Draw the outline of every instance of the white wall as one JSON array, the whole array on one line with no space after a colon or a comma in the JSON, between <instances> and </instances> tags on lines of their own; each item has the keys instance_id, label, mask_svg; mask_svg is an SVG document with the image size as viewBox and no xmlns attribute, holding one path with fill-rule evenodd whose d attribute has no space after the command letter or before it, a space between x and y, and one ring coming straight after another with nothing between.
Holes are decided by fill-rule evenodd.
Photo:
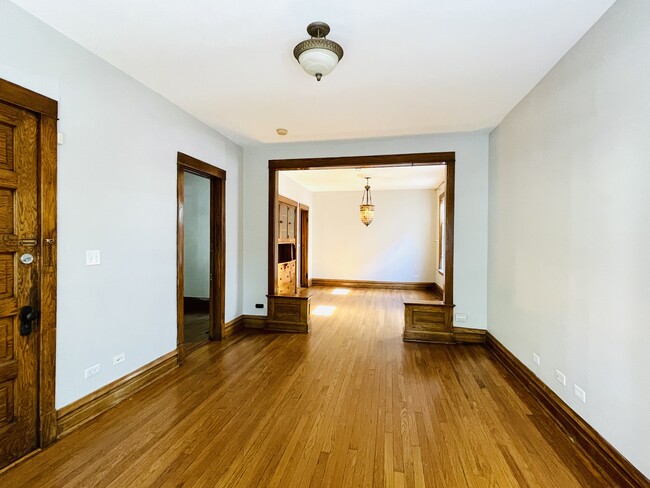
<instances>
[{"instance_id":1,"label":"white wall","mask_svg":"<svg viewBox=\"0 0 650 488\"><path fill-rule=\"evenodd\" d=\"M647 476L650 476L650 367L647 360L650 349L650 251L650 137L650 3L646 0L619 0L604 16L490 135L489 301L489 331L509 349ZM587 391L587 404L582 404L573 394L574 383ZM556 367L568 376L565 388L553 378ZM533 351L542 357L539 368L531 360Z\"/></svg>"},{"instance_id":2,"label":"white wall","mask_svg":"<svg viewBox=\"0 0 650 488\"><path fill-rule=\"evenodd\" d=\"M226 321L241 314L241 225L239 221L242 149L132 79L7 1L0 0L0 77L34 90L59 101L59 131L65 133L65 143L58 150L58 278L56 405L58 409L176 348L176 168L177 150L225 169L227 173ZM100 249L102 265L85 267L85 249ZM84 368L101 363L101 373L84 381ZM126 361L112 367L112 356L121 352L126 352Z\"/></svg>"},{"instance_id":3,"label":"white wall","mask_svg":"<svg viewBox=\"0 0 650 488\"><path fill-rule=\"evenodd\" d=\"M312 244L314 254L312 278L405 282L433 282L435 278L435 244L434 221L436 214L435 192L431 190L372 191L375 215L372 223L367 228L360 220L359 207L362 195L361 191L314 192L314 203L311 217L313 225Z\"/></svg>"},{"instance_id":4,"label":"white wall","mask_svg":"<svg viewBox=\"0 0 650 488\"><path fill-rule=\"evenodd\" d=\"M277 144L244 148L244 177L246 181L244 204L244 314L266 313L254 308L255 303L266 303L267 281L268 159L341 156L350 156L452 151L456 151L455 254L454 299L457 311L467 313L469 320L462 325L469 327L486 328L487 244L487 183L488 161L488 133L470 133L369 140L341 141L295 144Z\"/></svg>"},{"instance_id":5,"label":"white wall","mask_svg":"<svg viewBox=\"0 0 650 488\"><path fill-rule=\"evenodd\" d=\"M278 194L282 195L293 200L310 207L310 210L313 203L313 192L295 181L286 175L291 171L280 171L278 174Z\"/></svg>"},{"instance_id":6,"label":"white wall","mask_svg":"<svg viewBox=\"0 0 650 488\"><path fill-rule=\"evenodd\" d=\"M209 179L185 171L184 176L184 196L183 215L184 247L184 297L209 298L210 294L210 189L211 184Z\"/></svg>"}]
</instances>

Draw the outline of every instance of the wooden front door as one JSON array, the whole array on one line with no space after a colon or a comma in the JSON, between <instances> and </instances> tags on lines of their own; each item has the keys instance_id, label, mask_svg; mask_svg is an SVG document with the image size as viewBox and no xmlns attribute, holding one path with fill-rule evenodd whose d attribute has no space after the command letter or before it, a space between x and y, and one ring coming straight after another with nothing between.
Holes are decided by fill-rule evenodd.
<instances>
[{"instance_id":1,"label":"wooden front door","mask_svg":"<svg viewBox=\"0 0 650 488\"><path fill-rule=\"evenodd\" d=\"M37 166L38 160L38 118L29 112L0 102L0 467L10 463L36 448L38 444L38 367L39 339L37 331L38 321L34 319L39 307L38 279L39 267L39 228Z\"/></svg>"}]
</instances>

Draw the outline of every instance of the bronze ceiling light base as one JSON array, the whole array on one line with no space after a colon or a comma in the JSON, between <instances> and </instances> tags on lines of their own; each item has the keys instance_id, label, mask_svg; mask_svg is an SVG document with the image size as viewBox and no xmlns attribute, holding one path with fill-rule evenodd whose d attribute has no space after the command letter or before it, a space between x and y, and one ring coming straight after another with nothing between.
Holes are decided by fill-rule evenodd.
<instances>
[{"instance_id":1,"label":"bronze ceiling light base","mask_svg":"<svg viewBox=\"0 0 650 488\"><path fill-rule=\"evenodd\" d=\"M307 32L312 38L301 42L296 45L293 52L294 56L306 72L320 81L323 76L329 74L336 66L343 56L344 52L341 46L336 42L326 39L325 36L330 32L330 28L327 23L318 21L310 23L307 28Z\"/></svg>"}]
</instances>

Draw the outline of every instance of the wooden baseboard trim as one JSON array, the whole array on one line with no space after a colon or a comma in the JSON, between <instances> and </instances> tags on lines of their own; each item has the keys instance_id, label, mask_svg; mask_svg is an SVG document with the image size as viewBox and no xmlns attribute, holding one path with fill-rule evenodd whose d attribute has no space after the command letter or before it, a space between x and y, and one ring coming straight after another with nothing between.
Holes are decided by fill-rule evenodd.
<instances>
[{"instance_id":1,"label":"wooden baseboard trim","mask_svg":"<svg viewBox=\"0 0 650 488\"><path fill-rule=\"evenodd\" d=\"M224 327L223 338L226 338L234 334L239 331L243 330L244 326L244 317L245 316L241 315L226 323Z\"/></svg>"},{"instance_id":2,"label":"wooden baseboard trim","mask_svg":"<svg viewBox=\"0 0 650 488\"><path fill-rule=\"evenodd\" d=\"M173 370L178 366L178 351L174 350L150 363L84 397L57 411L58 423L58 438L62 437L95 418Z\"/></svg>"},{"instance_id":3,"label":"wooden baseboard trim","mask_svg":"<svg viewBox=\"0 0 650 488\"><path fill-rule=\"evenodd\" d=\"M595 465L599 466L617 487L637 488L650 486L650 481L619 452L573 410L493 336L488 332L486 336L486 346L491 352L529 391L533 396L548 412L574 443L578 446L591 458Z\"/></svg>"},{"instance_id":4,"label":"wooden baseboard trim","mask_svg":"<svg viewBox=\"0 0 650 488\"><path fill-rule=\"evenodd\" d=\"M355 280L323 279L315 278L311 282L310 286L344 287L349 288L361 288L384 289L420 290L428 290L430 291L434 289L434 283L424 282L393 282L377 281Z\"/></svg>"},{"instance_id":5,"label":"wooden baseboard trim","mask_svg":"<svg viewBox=\"0 0 650 488\"><path fill-rule=\"evenodd\" d=\"M444 291L442 287L436 283L434 283L436 282L432 283L433 290L434 292L442 297L444 297Z\"/></svg>"},{"instance_id":6,"label":"wooden baseboard trim","mask_svg":"<svg viewBox=\"0 0 650 488\"><path fill-rule=\"evenodd\" d=\"M460 327L453 326L453 332L454 338L456 343L486 343L486 330Z\"/></svg>"},{"instance_id":7,"label":"wooden baseboard trim","mask_svg":"<svg viewBox=\"0 0 650 488\"><path fill-rule=\"evenodd\" d=\"M268 319L266 315L263 316L259 315L242 315L242 321L243 327L247 329L262 329L266 328Z\"/></svg>"}]
</instances>

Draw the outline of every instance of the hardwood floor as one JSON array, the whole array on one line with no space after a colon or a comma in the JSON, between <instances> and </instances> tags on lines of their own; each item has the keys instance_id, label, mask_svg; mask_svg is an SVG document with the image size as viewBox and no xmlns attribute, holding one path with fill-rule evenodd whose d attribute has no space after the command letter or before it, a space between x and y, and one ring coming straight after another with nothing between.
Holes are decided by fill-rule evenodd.
<instances>
[{"instance_id":1,"label":"hardwood floor","mask_svg":"<svg viewBox=\"0 0 650 488\"><path fill-rule=\"evenodd\" d=\"M482 345L434 345L402 342L403 300L423 298L418 291L403 292L352 288L348 295L331 295L331 289L322 288L313 297L312 312L320 305L336 307L330 317L314 315L311 335L245 332L200 348L188 356L183 366L122 404L0 476L0 487L156 486L259 487L357 486L470 487L599 487L612 486Z\"/></svg>"},{"instance_id":2,"label":"hardwood floor","mask_svg":"<svg viewBox=\"0 0 650 488\"><path fill-rule=\"evenodd\" d=\"M192 313L184 314L184 342L187 344L192 344L204 342L208 340L209 326L209 312L196 312Z\"/></svg>"}]
</instances>

